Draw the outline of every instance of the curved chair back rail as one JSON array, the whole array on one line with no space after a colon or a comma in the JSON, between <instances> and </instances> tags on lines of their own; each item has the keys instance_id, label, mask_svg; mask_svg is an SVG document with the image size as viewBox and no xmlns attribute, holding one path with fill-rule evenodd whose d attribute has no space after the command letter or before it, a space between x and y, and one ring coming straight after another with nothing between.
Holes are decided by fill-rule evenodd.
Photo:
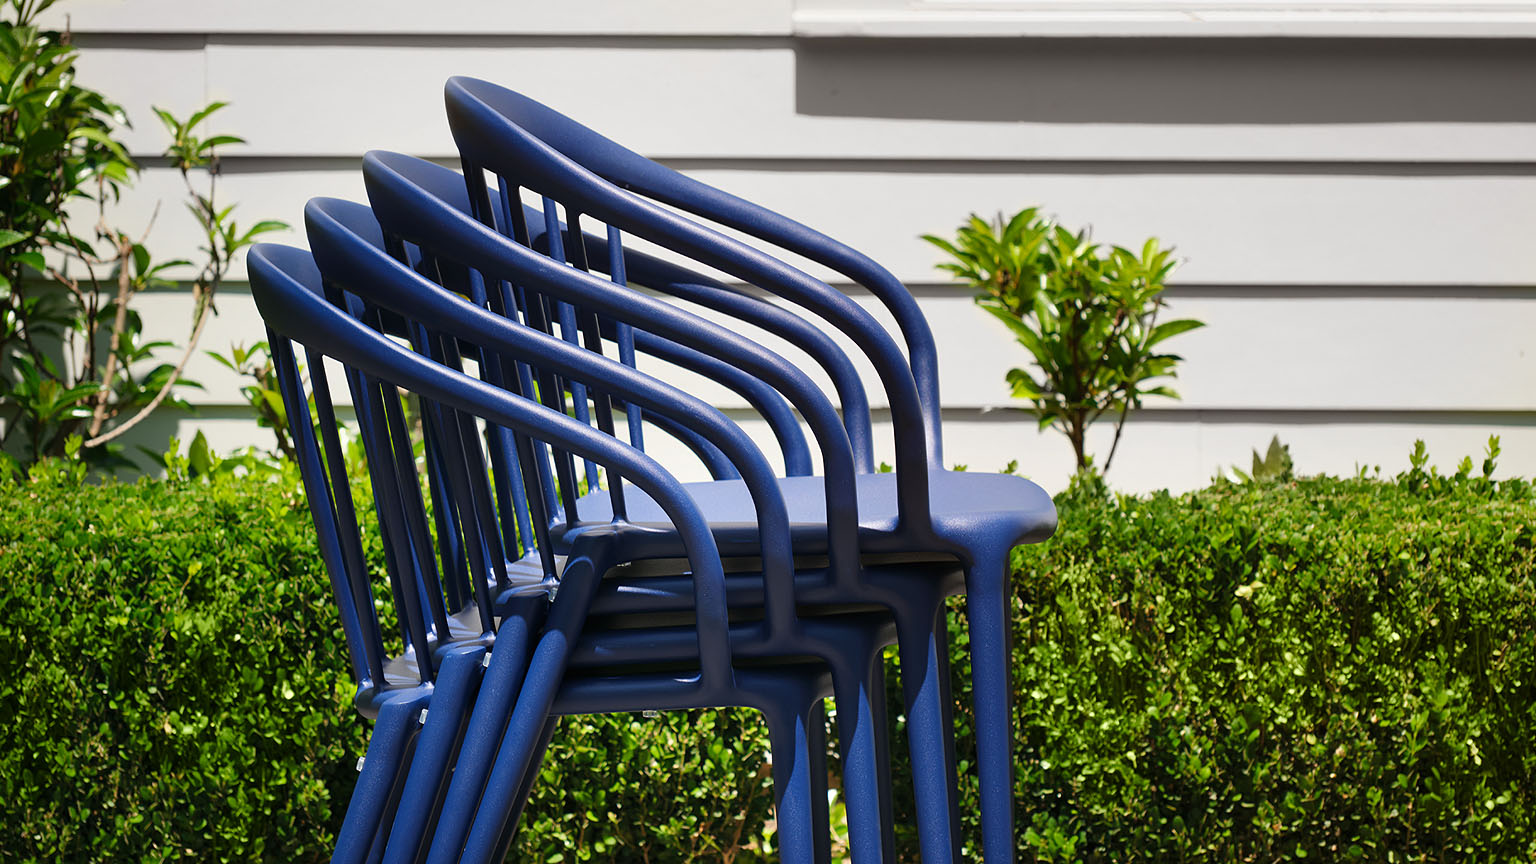
<instances>
[{"instance_id":1,"label":"curved chair back rail","mask_svg":"<svg viewBox=\"0 0 1536 864\"><path fill-rule=\"evenodd\" d=\"M794 220L689 177L634 152L542 104L490 82L461 76L450 79L445 86L445 98L452 113L456 104L470 99L489 107L562 153L610 182L669 205L768 242L834 270L870 291L892 313L905 340L911 369L924 405L923 417L932 466L942 466L942 447L936 349L931 329L910 293L893 274L860 252Z\"/></svg>"},{"instance_id":2,"label":"curved chair back rail","mask_svg":"<svg viewBox=\"0 0 1536 864\"><path fill-rule=\"evenodd\" d=\"M857 509L851 448L837 412L813 382L787 359L719 325L642 293L621 289L607 280L559 263L508 238L418 186L392 167L405 158L374 151L365 157L365 179L374 213L385 231L478 270L486 281L521 285L699 350L719 355L778 389L805 417L822 452L828 512L829 552L836 569L850 579L858 579ZM926 525L926 501L908 519L910 525Z\"/></svg>"},{"instance_id":3,"label":"curved chair back rail","mask_svg":"<svg viewBox=\"0 0 1536 864\"><path fill-rule=\"evenodd\" d=\"M469 181L474 185L481 169L489 170L514 187L524 187L564 205L568 213L588 214L611 226L667 248L803 306L839 328L866 354L881 380L894 417L896 467L907 485L908 505L915 504L927 493L925 467L929 464L923 410L910 367L900 349L876 320L847 296L786 263L610 183L553 148L468 91L448 102L449 118ZM484 193L472 185L470 191L472 204ZM449 81L449 91L454 93L455 81Z\"/></svg>"},{"instance_id":4,"label":"curved chair back rail","mask_svg":"<svg viewBox=\"0 0 1536 864\"><path fill-rule=\"evenodd\" d=\"M479 345L488 358L538 364L569 379L584 381L591 387L638 405L652 417L665 417L698 434L726 455L740 472L756 507L760 530L769 628L782 632L794 626L793 561L787 510L772 467L746 434L713 406L625 365L554 338L485 309L426 280L348 226L368 209L333 199L315 199L306 208L306 222L316 261L326 280L425 327Z\"/></svg>"},{"instance_id":5,"label":"curved chair back rail","mask_svg":"<svg viewBox=\"0 0 1536 864\"><path fill-rule=\"evenodd\" d=\"M257 244L248 255L253 294L259 310L273 334L301 344L367 374L460 411L546 442L556 443L625 477L665 507L687 551L694 580L700 686L727 686L733 677L727 627L723 568L710 529L683 487L652 458L582 423L435 362L405 348L351 317L323 297L320 274L308 252L273 244ZM317 501L328 500L325 489L315 489ZM354 608L353 615L374 615L373 611ZM330 560L338 560L333 545Z\"/></svg>"},{"instance_id":6,"label":"curved chair back rail","mask_svg":"<svg viewBox=\"0 0 1536 864\"><path fill-rule=\"evenodd\" d=\"M583 233L579 240L559 222L553 235L547 228L546 213L522 203L514 213L505 195L499 196L493 225L503 234L549 255L553 246L558 260L567 260L587 270L609 274L616 285L634 283L668 293L757 325L804 349L826 370L838 391L858 471L872 471L868 402L856 371L842 350L823 332L797 316L758 298L741 295L688 270L624 249L611 228L607 240ZM736 390L767 419L784 453L789 476L809 473L809 457L798 422L788 424L787 405L774 389L732 367L715 365L707 375ZM474 215L464 175L431 162L395 154L390 158L390 169L466 215ZM633 346L672 362L678 361L661 353L678 344L651 333L636 334L628 324L599 316L603 334L617 343L621 361L634 368ZM439 282L469 297L477 290L475 272L454 262L438 261ZM526 300L508 306L529 309ZM631 430L633 442L642 440ZM525 296L520 285L514 294Z\"/></svg>"}]
</instances>

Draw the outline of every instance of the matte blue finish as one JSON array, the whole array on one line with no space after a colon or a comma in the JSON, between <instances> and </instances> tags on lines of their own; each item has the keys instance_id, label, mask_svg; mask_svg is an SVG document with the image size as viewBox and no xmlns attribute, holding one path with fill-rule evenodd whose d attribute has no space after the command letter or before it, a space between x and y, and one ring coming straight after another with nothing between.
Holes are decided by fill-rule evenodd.
<instances>
[{"instance_id":1,"label":"matte blue finish","mask_svg":"<svg viewBox=\"0 0 1536 864\"><path fill-rule=\"evenodd\" d=\"M866 258L805 227L656 165L526 97L484 82L456 77L446 87L448 114L462 156L471 176L487 168L515 186L524 186L565 205L804 305L849 335L877 368L892 408L896 439L898 531L908 549L950 550L967 566L984 844L990 862L1012 859L1006 608L1008 551L1012 544L1038 538L1054 527L1054 510L1042 523L1039 508L1025 507L1013 514L965 503L957 510L918 513L928 474L916 465L915 451L926 433L929 465L940 465L932 340L907 291ZM831 289L788 265L645 200L635 192L763 238L842 271L871 290L890 306L905 334L913 363L898 367L900 352L867 316ZM915 380L922 380L926 405L917 405ZM1020 502L1003 497L992 500L1010 507Z\"/></svg>"},{"instance_id":2,"label":"matte blue finish","mask_svg":"<svg viewBox=\"0 0 1536 864\"><path fill-rule=\"evenodd\" d=\"M561 446L637 483L640 489L678 506L676 529L689 537L695 587L697 672L564 680L564 659L580 628L597 581L614 563L615 538L631 530L621 523L575 526L566 533L575 535L545 633L540 637L496 759L486 797L516 791L543 738L543 728L552 709L581 712L739 704L765 711L777 754L776 785L785 860L814 860L814 811L814 782L809 770L811 729L821 722L812 712L826 691L827 673L818 665L751 669L731 668L729 644L721 641L724 610L720 566L704 524L675 493L677 485L644 456L572 419L519 400L401 348L324 301L307 254L281 247L261 246L250 257L254 296L270 327L284 337L323 343L327 354L362 372L410 389L435 402ZM366 850L380 812L394 806L399 794L382 773L402 774L400 763L410 731L399 718L425 702L420 692L403 709L397 697L383 701L390 724L374 737L384 770L353 800L338 859ZM728 422L717 434L715 443L731 448L761 486L765 535L775 524L786 534L782 504L762 457ZM463 860L486 860L505 833L506 820L484 803L470 832ZM473 677L456 658L481 655L450 650L438 668L444 692L433 708L464 704L464 691ZM417 749L423 759L440 760L458 736L458 723L425 732ZM435 803L442 780L414 770L403 793ZM581 349L555 342L538 346L548 352L573 352L572 360L595 366L601 361ZM590 379L611 389L626 376L639 380L639 374L611 361L596 368L620 370L614 382ZM397 847L402 861L414 857L415 839L406 836ZM413 829L426 821L420 810L394 820ZM698 402L693 424L706 427L713 410ZM873 621L863 627L868 639L882 626ZM416 592L406 589L396 593L409 604ZM856 630L854 619L843 619L842 631ZM432 662L422 662L422 677L430 677ZM374 264L395 264L389 258L375 255ZM775 558L769 543L763 549L765 559ZM476 596L488 596L482 578ZM471 716L468 730L476 731L478 717Z\"/></svg>"},{"instance_id":3,"label":"matte blue finish","mask_svg":"<svg viewBox=\"0 0 1536 864\"><path fill-rule=\"evenodd\" d=\"M476 165L494 168L497 160L481 160L470 155L476 152L494 153L504 142L488 125L471 130L478 107L509 121L550 147L612 183L772 243L843 274L875 295L891 311L907 343L910 365L925 406L923 419L933 467L942 465L936 349L930 329L913 298L899 280L867 256L823 234L772 211L702 183L649 160L527 97L491 83L461 76L450 79L444 87L449 113L462 154ZM566 204L567 198L555 193L554 197Z\"/></svg>"},{"instance_id":4,"label":"matte blue finish","mask_svg":"<svg viewBox=\"0 0 1536 864\"><path fill-rule=\"evenodd\" d=\"M880 800L875 789L860 789L861 784L874 783L878 770L873 698L884 694L871 689L871 681L880 681L874 664L880 648L892 641L887 619L864 616L795 621L789 531L772 469L742 432L710 406L627 367L601 358L480 308L461 297L443 291L394 260L368 238L365 230L352 230L368 210L336 200L316 199L306 209L306 220L319 265L328 279L376 304L434 329L451 328L458 337L485 347L483 356L512 357L557 372L571 381L582 375L592 389L621 396L655 418L666 412L683 419L725 451L763 495L762 512L753 517L762 527L761 555L767 580L767 618L757 627L764 633L794 633L794 640L780 640L778 652L753 651L747 656L819 656L831 664L845 720L840 726L846 782L861 794L851 807ZM879 812L864 813L855 854L858 859L880 860ZM664 659L693 659L690 647Z\"/></svg>"},{"instance_id":5,"label":"matte blue finish","mask_svg":"<svg viewBox=\"0 0 1536 864\"><path fill-rule=\"evenodd\" d=\"M336 851L336 861L487 861L504 856L559 713L739 705L763 710L770 729L783 860L829 861L821 698L839 696L838 737L855 862L871 864L893 857L881 648L898 642L924 861L950 861L958 854L943 598L965 590L969 610L984 848L988 862L1012 860L1010 739L1008 720L1008 560L1010 547L1050 536L1056 515L1045 493L1021 478L942 472L936 361L932 336L906 289L874 262L818 232L657 165L513 92L468 78L448 82L448 111L466 175L393 154L369 153L363 166L372 209L318 199L305 211L314 253L261 245L250 254L253 291L264 316L364 713L379 718ZM339 360L353 397L404 655L385 658L322 357ZM784 460L782 478L738 426L709 405L634 369L638 353L697 372L738 392L769 424ZM872 291L896 318L903 346L847 296L774 256L741 243L690 216L743 232L830 267ZM892 415L897 473L873 474L869 403L849 357L805 313L843 332L875 369ZM795 363L744 335L628 287L631 283L684 299L789 340L829 376L836 404ZM704 462L714 481L681 485L643 452L644 424L677 438ZM692 261L792 302L784 309L692 271ZM312 424L292 340L305 344L318 424ZM664 261L624 248L626 233L662 246L685 259ZM420 396L405 415L398 390ZM426 451L420 476L413 434ZM613 437L622 421L633 448ZM824 473L812 476L812 444Z\"/></svg>"}]
</instances>

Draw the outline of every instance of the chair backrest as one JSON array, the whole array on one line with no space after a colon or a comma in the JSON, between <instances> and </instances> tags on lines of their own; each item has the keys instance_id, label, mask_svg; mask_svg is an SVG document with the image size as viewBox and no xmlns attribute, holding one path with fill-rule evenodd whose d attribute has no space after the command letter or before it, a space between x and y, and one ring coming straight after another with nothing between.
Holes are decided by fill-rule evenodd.
<instances>
[{"instance_id":1,"label":"chair backrest","mask_svg":"<svg viewBox=\"0 0 1536 864\"><path fill-rule=\"evenodd\" d=\"M346 518L351 499L340 494L346 483L345 468L331 454L340 452L333 425L322 422L318 431L310 423L291 348L293 341L305 346L318 407L326 381L316 375L328 356L364 381L417 394L426 401L594 460L645 491L662 507L677 528L695 578L695 617L700 654L699 680L707 686L719 686L732 678L722 571L713 535L680 483L653 460L612 437L517 394L476 379L437 358L404 347L379 330L381 315L332 289L330 296L312 257L302 250L260 243L248 255L253 295L271 335L305 486L360 687L378 693L396 682L386 681L378 621L360 554L353 555L357 523ZM426 619L436 614L419 603L426 557L410 547L409 531L395 525L388 539L416 569L410 576L391 574L391 588L409 648L414 649L419 681L429 682L434 674ZM360 405L374 417L389 426L388 412ZM370 455L370 473L388 474L387 467L375 461Z\"/></svg>"},{"instance_id":2,"label":"chair backrest","mask_svg":"<svg viewBox=\"0 0 1536 864\"><path fill-rule=\"evenodd\" d=\"M476 346L486 364L524 363L583 386L601 398L612 397L640 407L651 419L665 418L716 447L739 473L757 509L767 604L765 626L777 632L790 632L794 625L793 560L787 511L771 465L745 432L721 412L696 397L598 353L569 344L473 302L470 298L445 290L400 263L352 226L372 217L366 207L332 199L316 199L306 207L306 223L316 259L325 278L364 300L425 329ZM557 279L593 278L566 268L554 268ZM623 494L614 494L615 516L623 516ZM543 288L538 280L515 278L516 283ZM620 478L610 478L610 493L621 489ZM548 261L530 253L528 257L548 267Z\"/></svg>"},{"instance_id":3,"label":"chair backrest","mask_svg":"<svg viewBox=\"0 0 1536 864\"><path fill-rule=\"evenodd\" d=\"M609 274L616 285L636 284L706 304L753 324L760 323L822 358L839 392L848 392L841 405L860 470L870 471L868 404L855 369L835 343L819 330L798 317L760 299L733 293L677 266L615 246L594 235L572 236L562 223L556 223L559 240L551 240L542 211L521 204L524 229L514 229L504 208L495 208L494 226L506 236L529 238L531 247L548 254L553 250L580 249L580 254L562 253L556 260L590 262L584 269ZM637 344L641 353L705 375L737 392L767 421L781 449L788 476L805 476L813 470L803 433L783 397L757 379L711 357L653 333L635 332L629 324L596 314L603 339L614 342L621 362L635 368ZM392 171L467 215L473 215L463 175L428 161L392 154L388 159ZM443 274L449 287L468 297L471 292L465 267L449 267ZM623 404L629 423L629 441L644 450L638 422L644 414L636 407ZM659 418L656 423L699 453L698 442ZM730 476L730 468L721 465L707 452L700 452L714 477ZM521 312L530 301L528 292L520 286L513 289Z\"/></svg>"},{"instance_id":4,"label":"chair backrest","mask_svg":"<svg viewBox=\"0 0 1536 864\"><path fill-rule=\"evenodd\" d=\"M520 126L496 108L468 93L449 101L448 114L470 189L471 204L487 199L484 172L494 173L503 189L528 189L563 206L573 233L579 230L579 217L586 214L622 232L663 247L799 305L843 332L871 362L884 388L892 413L899 518L905 531L918 535L932 534L928 508L928 471L932 454L927 450L924 409L909 365L900 348L872 316L849 297L787 263L618 186L593 173Z\"/></svg>"},{"instance_id":5,"label":"chair backrest","mask_svg":"<svg viewBox=\"0 0 1536 864\"><path fill-rule=\"evenodd\" d=\"M528 97L486 81L461 76L452 78L445 84L445 99L461 153L468 143L474 153L486 154L481 146L499 139L501 130L493 123L486 123L494 113L613 184L764 241L828 267L871 292L891 312L905 340L911 371L921 396L930 464L942 467L942 446L936 348L930 328L910 293L893 274L862 253L792 219L708 185L644 157ZM476 161L489 167L494 163Z\"/></svg>"},{"instance_id":6,"label":"chair backrest","mask_svg":"<svg viewBox=\"0 0 1536 864\"><path fill-rule=\"evenodd\" d=\"M585 314L603 315L702 352L712 354L771 385L804 416L821 451L825 471L830 557L841 578L860 579L854 464L849 442L835 408L810 378L792 362L736 332L667 303L546 257L512 240L420 186L394 166L407 158L375 151L364 156L364 175L372 209L387 237L413 243L437 257L471 269L484 283L520 286L530 297L543 296L568 303ZM926 523L926 488L923 484L920 518Z\"/></svg>"}]
</instances>

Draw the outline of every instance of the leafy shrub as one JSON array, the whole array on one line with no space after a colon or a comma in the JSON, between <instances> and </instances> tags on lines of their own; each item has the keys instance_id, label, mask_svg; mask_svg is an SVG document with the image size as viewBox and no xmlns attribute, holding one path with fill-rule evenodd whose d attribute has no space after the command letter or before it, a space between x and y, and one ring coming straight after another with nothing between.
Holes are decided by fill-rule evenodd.
<instances>
[{"instance_id":1,"label":"leafy shrub","mask_svg":"<svg viewBox=\"0 0 1536 864\"><path fill-rule=\"evenodd\" d=\"M1531 549L1536 506L1529 483L1470 476L1438 477L1418 467L1394 481L1311 478L1285 484L1221 485L1186 495L1062 497L1060 530L1048 544L1015 551L1014 687L1016 828L1021 859L1044 861L1529 861L1536 857L1536 640L1536 556ZM961 649L954 665L962 760L970 760L967 666ZM972 854L980 851L974 789L964 788L961 809ZM952 617L952 642L965 648L963 606ZM904 857L915 856L915 838L905 835Z\"/></svg>"},{"instance_id":2,"label":"leafy shrub","mask_svg":"<svg viewBox=\"0 0 1536 864\"><path fill-rule=\"evenodd\" d=\"M0 733L0 819L8 826L0 861L197 860L201 861L322 860L350 793L356 757L366 741L366 725L351 708L344 651L303 499L288 486L271 483L82 485L41 476L28 485L0 484L0 569L8 575L0 603L0 709L8 719Z\"/></svg>"},{"instance_id":3,"label":"leafy shrub","mask_svg":"<svg viewBox=\"0 0 1536 864\"><path fill-rule=\"evenodd\" d=\"M205 136L199 127L226 103L213 102L182 121L160 108L154 109L170 137L163 155L181 172L189 209L204 238L200 261L155 261L145 243L152 224L129 229L109 225L107 207L131 186L140 169L115 136L129 121L119 106L75 81L77 51L67 34L41 29L35 19L56 0L0 0L0 422L0 470L21 468L44 457L81 456L100 467L134 467L112 441L163 403L185 409L191 407L175 395L177 388L199 386L180 377L213 310L213 298L239 251L283 223L264 220L242 232L232 216L234 205L216 204L217 149L243 140L225 135ZM191 268L195 312L188 345L176 363L154 362L171 343L146 340L133 299L145 289L169 284L176 268ZM84 447L68 443L78 435Z\"/></svg>"},{"instance_id":4,"label":"leafy shrub","mask_svg":"<svg viewBox=\"0 0 1536 864\"><path fill-rule=\"evenodd\" d=\"M1394 481L1310 478L1288 483L1221 484L1191 495L1110 496L1100 483L1080 483L1060 499L1061 529L1050 543L1016 552L1015 687L1017 830L1023 860L1193 860L1530 861L1536 850L1536 759L1528 740L1536 722L1536 560L1531 486L1462 472L1441 476L1421 463ZM0 709L0 817L8 827L0 861L324 860L347 802L368 729L352 708L343 647L306 512L289 474L266 480L204 473L214 481L79 486L83 465L45 462L29 485L0 482L0 571L8 575L0 600ZM562 720L514 851L519 861L762 861L773 857L765 838L771 787L762 725L749 713L706 711ZM963 609L951 619L967 859L978 853ZM897 798L902 859L916 859L910 798ZM907 784L903 735L893 735L899 791ZM378 562L377 534L368 533L369 555Z\"/></svg>"},{"instance_id":5,"label":"leafy shrub","mask_svg":"<svg viewBox=\"0 0 1536 864\"><path fill-rule=\"evenodd\" d=\"M342 638L305 506L291 472L275 481L208 470L200 475L216 481L81 485L84 464L59 460L38 463L28 484L0 481L0 572L7 574L0 605L0 710L8 720L0 730L0 861L327 861L367 740L368 724L355 713ZM770 851L763 840L771 802L766 731L751 713L698 711L562 720L515 848L519 857L539 861L758 861ZM377 533L364 536L370 560L382 571ZM173 477L200 476L186 464Z\"/></svg>"},{"instance_id":6,"label":"leafy shrub","mask_svg":"<svg viewBox=\"0 0 1536 864\"><path fill-rule=\"evenodd\" d=\"M509 860L549 862L599 861L606 862L756 862L769 860L768 838L764 836L772 802L772 779L767 761L768 739L760 714L744 710L653 712L563 719L545 761Z\"/></svg>"},{"instance_id":7,"label":"leafy shrub","mask_svg":"<svg viewBox=\"0 0 1536 864\"><path fill-rule=\"evenodd\" d=\"M1179 397L1166 384L1149 385L1154 379L1174 377L1179 356L1155 351L1164 340L1204 325L1192 319L1158 322L1166 280L1176 267L1171 250L1161 249L1155 237L1146 241L1140 254L1118 246L1105 249L1089 240L1088 231L1073 232L1040 216L1038 208L1026 208L1004 222L1001 215L990 223L973 214L958 230L953 242L931 234L923 237L952 259L937 265L977 290L976 303L1007 325L1034 362L1032 368L1014 368L1005 375L1014 396L1030 400L1041 427L1055 426L1070 440L1080 472L1093 464L1085 446L1088 427L1108 414L1112 419L1116 435L1099 471L1109 471L1128 411L1140 407L1145 396Z\"/></svg>"}]
</instances>

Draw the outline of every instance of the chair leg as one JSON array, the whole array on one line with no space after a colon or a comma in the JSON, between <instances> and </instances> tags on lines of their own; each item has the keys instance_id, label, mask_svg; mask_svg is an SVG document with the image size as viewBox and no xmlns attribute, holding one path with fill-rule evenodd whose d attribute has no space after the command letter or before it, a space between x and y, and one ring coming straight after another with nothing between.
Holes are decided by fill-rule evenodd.
<instances>
[{"instance_id":1,"label":"chair leg","mask_svg":"<svg viewBox=\"0 0 1536 864\"><path fill-rule=\"evenodd\" d=\"M1009 549L990 556L979 555L968 572L966 601L971 655L974 719L984 860L989 864L1007 864L1014 859L1014 839L1012 833L1012 759L1010 651L1009 590Z\"/></svg>"},{"instance_id":2,"label":"chair leg","mask_svg":"<svg viewBox=\"0 0 1536 864\"><path fill-rule=\"evenodd\" d=\"M826 725L826 706L824 700L818 700L812 710L807 730L810 760L811 802L816 844L815 851L817 864L832 864L830 811L828 796L828 776Z\"/></svg>"},{"instance_id":3,"label":"chair leg","mask_svg":"<svg viewBox=\"0 0 1536 864\"><path fill-rule=\"evenodd\" d=\"M513 703L522 685L527 666L533 622L543 616L543 599L512 609L503 621L457 757L437 825L431 838L427 860L431 864L453 864L461 851L483 789L485 778L495 757Z\"/></svg>"},{"instance_id":4,"label":"chair leg","mask_svg":"<svg viewBox=\"0 0 1536 864\"><path fill-rule=\"evenodd\" d=\"M538 750L540 740L563 675L569 644L559 632L545 634L539 643L475 812L460 860L461 864L490 864L510 820L518 792Z\"/></svg>"},{"instance_id":5,"label":"chair leg","mask_svg":"<svg viewBox=\"0 0 1536 864\"><path fill-rule=\"evenodd\" d=\"M362 769L349 804L332 857L333 864L365 864L374 850L375 841L395 793L402 766L416 732L419 712L428 703L428 696L423 693L413 697L387 701L382 705L371 736Z\"/></svg>"},{"instance_id":6,"label":"chair leg","mask_svg":"<svg viewBox=\"0 0 1536 864\"><path fill-rule=\"evenodd\" d=\"M412 735L400 762L400 770L380 818L380 822L372 841L366 864L381 864L389 835L396 820L406 779L405 775L414 760L421 738L419 731Z\"/></svg>"},{"instance_id":7,"label":"chair leg","mask_svg":"<svg viewBox=\"0 0 1536 864\"><path fill-rule=\"evenodd\" d=\"M937 594L897 610L900 672L912 769L918 834L922 861L926 864L949 864L960 859L953 726L944 702L948 697L943 597Z\"/></svg>"},{"instance_id":8,"label":"chair leg","mask_svg":"<svg viewBox=\"0 0 1536 864\"><path fill-rule=\"evenodd\" d=\"M893 784L891 771L892 761L889 741L890 729L886 698L884 649L880 648L873 652L870 665L868 691L870 696L876 745L876 763L879 798L883 864L894 864L896 846L894 824Z\"/></svg>"},{"instance_id":9,"label":"chair leg","mask_svg":"<svg viewBox=\"0 0 1536 864\"><path fill-rule=\"evenodd\" d=\"M856 864L881 864L883 831L881 817L885 808L881 800L879 759L879 730L876 726L869 685L869 655L875 652L872 645L862 639L861 644L845 646L848 650L833 652L840 655L832 665L835 697L837 702L837 733L842 765L843 795L848 822L851 859Z\"/></svg>"},{"instance_id":10,"label":"chair leg","mask_svg":"<svg viewBox=\"0 0 1536 864\"><path fill-rule=\"evenodd\" d=\"M822 710L813 699L810 705L782 704L765 713L769 728L777 828L776 842L782 864L813 864L817 860L813 798L813 784L810 779L811 763L810 725L816 721L815 715Z\"/></svg>"},{"instance_id":11,"label":"chair leg","mask_svg":"<svg viewBox=\"0 0 1536 864\"><path fill-rule=\"evenodd\" d=\"M552 716L546 722L528 769L524 774L515 798L508 824L498 845L493 861L505 861L519 830L521 817L537 781L540 767L557 728L560 717Z\"/></svg>"},{"instance_id":12,"label":"chair leg","mask_svg":"<svg viewBox=\"0 0 1536 864\"><path fill-rule=\"evenodd\" d=\"M465 716L480 682L484 647L476 647L451 653L442 661L426 723L419 735L396 815L388 829L388 839L382 860L387 864L411 864L418 860L429 831L431 817L439 805L454 758L454 751L464 731Z\"/></svg>"},{"instance_id":13,"label":"chair leg","mask_svg":"<svg viewBox=\"0 0 1536 864\"><path fill-rule=\"evenodd\" d=\"M546 629L538 640L470 827L460 862L464 864L489 864L505 836L527 774L542 751L543 734L564 678L569 657L590 608L597 582L612 564L612 549L600 548L593 555L573 555L567 559L557 601L551 605Z\"/></svg>"}]
</instances>

